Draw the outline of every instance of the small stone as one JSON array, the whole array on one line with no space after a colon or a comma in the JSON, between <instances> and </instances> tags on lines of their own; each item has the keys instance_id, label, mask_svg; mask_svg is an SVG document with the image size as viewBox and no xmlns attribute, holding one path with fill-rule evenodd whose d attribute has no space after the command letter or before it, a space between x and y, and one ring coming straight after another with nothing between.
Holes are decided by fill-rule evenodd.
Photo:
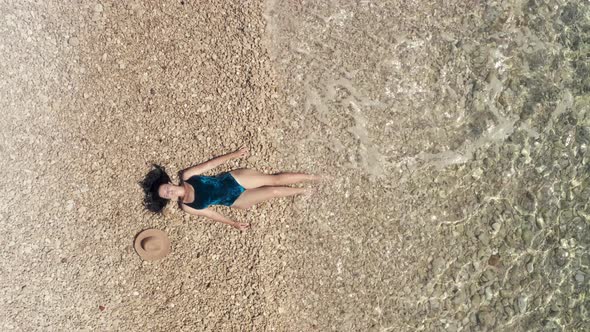
<instances>
[{"instance_id":1,"label":"small stone","mask_svg":"<svg viewBox=\"0 0 590 332\"><path fill-rule=\"evenodd\" d=\"M529 273L533 273L534 269L534 267L533 262L529 262L526 267L526 268Z\"/></svg>"},{"instance_id":2,"label":"small stone","mask_svg":"<svg viewBox=\"0 0 590 332\"><path fill-rule=\"evenodd\" d=\"M481 168L478 168L474 170L472 174L472 177L476 179L480 179L484 172L483 171Z\"/></svg>"},{"instance_id":3,"label":"small stone","mask_svg":"<svg viewBox=\"0 0 590 332\"><path fill-rule=\"evenodd\" d=\"M462 291L458 291L453 300L453 302L455 305L459 305L465 302L465 293Z\"/></svg>"},{"instance_id":4,"label":"small stone","mask_svg":"<svg viewBox=\"0 0 590 332\"><path fill-rule=\"evenodd\" d=\"M459 323L452 322L450 323L446 326L446 331L453 332L455 332L459 330L456 324L458 324Z\"/></svg>"},{"instance_id":5,"label":"small stone","mask_svg":"<svg viewBox=\"0 0 590 332\"><path fill-rule=\"evenodd\" d=\"M103 11L103 5L99 3L95 5L94 10L95 12L99 13Z\"/></svg>"},{"instance_id":6,"label":"small stone","mask_svg":"<svg viewBox=\"0 0 590 332\"><path fill-rule=\"evenodd\" d=\"M439 309L440 305L439 306L439 302L436 298L432 298L430 299L429 300L430 308L433 310Z\"/></svg>"},{"instance_id":7,"label":"small stone","mask_svg":"<svg viewBox=\"0 0 590 332\"><path fill-rule=\"evenodd\" d=\"M491 255L489 259L488 260L488 264L491 266L498 267L500 264L500 256L498 255Z\"/></svg>"},{"instance_id":8,"label":"small stone","mask_svg":"<svg viewBox=\"0 0 590 332\"><path fill-rule=\"evenodd\" d=\"M481 244L487 245L489 242L489 237L487 233L488 232L482 232L482 233L478 235L478 239L483 243Z\"/></svg>"},{"instance_id":9,"label":"small stone","mask_svg":"<svg viewBox=\"0 0 590 332\"><path fill-rule=\"evenodd\" d=\"M134 296L138 296L139 294L139 292L135 291L133 293Z\"/></svg>"},{"instance_id":10,"label":"small stone","mask_svg":"<svg viewBox=\"0 0 590 332\"><path fill-rule=\"evenodd\" d=\"M517 301L518 305L518 310L519 308L520 313L525 313L526 311L528 300L525 296L519 296Z\"/></svg>"},{"instance_id":11,"label":"small stone","mask_svg":"<svg viewBox=\"0 0 590 332\"><path fill-rule=\"evenodd\" d=\"M77 46L79 45L79 41L77 37L72 37L68 39L68 44L71 46Z\"/></svg>"},{"instance_id":12,"label":"small stone","mask_svg":"<svg viewBox=\"0 0 590 332\"><path fill-rule=\"evenodd\" d=\"M496 232L498 232L500 230L501 226L502 225L498 222L494 222L492 225L492 229Z\"/></svg>"},{"instance_id":13,"label":"small stone","mask_svg":"<svg viewBox=\"0 0 590 332\"><path fill-rule=\"evenodd\" d=\"M480 302L480 298L479 294L475 293L471 298L471 303L472 307L475 307L479 306Z\"/></svg>"},{"instance_id":14,"label":"small stone","mask_svg":"<svg viewBox=\"0 0 590 332\"><path fill-rule=\"evenodd\" d=\"M436 259L432 261L432 269L434 273L438 273L441 272L441 271L444 266L444 260L440 258L436 258Z\"/></svg>"},{"instance_id":15,"label":"small stone","mask_svg":"<svg viewBox=\"0 0 590 332\"><path fill-rule=\"evenodd\" d=\"M555 249L555 261L558 266L562 267L566 265L568 260L569 254L568 252L560 248L556 248L558 249Z\"/></svg>"},{"instance_id":16,"label":"small stone","mask_svg":"<svg viewBox=\"0 0 590 332\"><path fill-rule=\"evenodd\" d=\"M524 230L522 233L522 239L525 243L526 245L530 245L531 239L532 241L533 236L532 232L529 230Z\"/></svg>"},{"instance_id":17,"label":"small stone","mask_svg":"<svg viewBox=\"0 0 590 332\"><path fill-rule=\"evenodd\" d=\"M488 255L488 250L485 248L483 247L479 249L477 253L477 257L479 258L483 258Z\"/></svg>"},{"instance_id":18,"label":"small stone","mask_svg":"<svg viewBox=\"0 0 590 332\"><path fill-rule=\"evenodd\" d=\"M584 274L580 271L578 271L575 276L575 280L579 283L583 283L585 278Z\"/></svg>"},{"instance_id":19,"label":"small stone","mask_svg":"<svg viewBox=\"0 0 590 332\"><path fill-rule=\"evenodd\" d=\"M493 314L489 311L485 310L486 311L481 311L477 314L477 318L480 324L484 326L493 326L495 323L495 318Z\"/></svg>"},{"instance_id":20,"label":"small stone","mask_svg":"<svg viewBox=\"0 0 590 332\"><path fill-rule=\"evenodd\" d=\"M536 225L539 229L543 229L545 225L544 220L542 217L538 217L536 220Z\"/></svg>"}]
</instances>

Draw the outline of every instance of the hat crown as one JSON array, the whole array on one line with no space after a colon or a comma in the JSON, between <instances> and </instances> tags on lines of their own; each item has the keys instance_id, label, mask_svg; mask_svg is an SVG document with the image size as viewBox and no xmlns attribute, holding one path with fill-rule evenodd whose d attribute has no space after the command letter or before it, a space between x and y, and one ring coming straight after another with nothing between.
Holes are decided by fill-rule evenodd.
<instances>
[{"instance_id":1,"label":"hat crown","mask_svg":"<svg viewBox=\"0 0 590 332\"><path fill-rule=\"evenodd\" d=\"M142 240L141 245L144 250L152 252L154 251L158 251L162 249L161 242L158 238L153 236L149 236Z\"/></svg>"},{"instance_id":2,"label":"hat crown","mask_svg":"<svg viewBox=\"0 0 590 332\"><path fill-rule=\"evenodd\" d=\"M157 229L148 229L139 233L135 238L134 245L135 250L140 257L145 260L155 260L160 259L166 256L170 253L170 242L166 233Z\"/></svg>"}]
</instances>

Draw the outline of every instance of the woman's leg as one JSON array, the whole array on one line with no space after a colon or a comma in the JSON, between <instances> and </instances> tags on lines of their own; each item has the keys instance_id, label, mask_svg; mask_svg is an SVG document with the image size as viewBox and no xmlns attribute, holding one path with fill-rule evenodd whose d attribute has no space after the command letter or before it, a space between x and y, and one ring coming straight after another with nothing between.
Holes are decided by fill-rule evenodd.
<instances>
[{"instance_id":1,"label":"woman's leg","mask_svg":"<svg viewBox=\"0 0 590 332\"><path fill-rule=\"evenodd\" d=\"M247 189L252 189L264 186L280 186L292 184L304 181L318 180L321 178L315 175L300 173L291 173L265 174L253 169L239 169L230 172L230 173L240 185Z\"/></svg>"},{"instance_id":2,"label":"woman's leg","mask_svg":"<svg viewBox=\"0 0 590 332\"><path fill-rule=\"evenodd\" d=\"M283 197L295 195L304 193L308 189L304 188L283 187L279 186L273 186L269 187L263 187L251 189L248 189L241 194L234 202L231 206L236 208L243 209L247 209L256 204L272 198L279 197Z\"/></svg>"}]
</instances>

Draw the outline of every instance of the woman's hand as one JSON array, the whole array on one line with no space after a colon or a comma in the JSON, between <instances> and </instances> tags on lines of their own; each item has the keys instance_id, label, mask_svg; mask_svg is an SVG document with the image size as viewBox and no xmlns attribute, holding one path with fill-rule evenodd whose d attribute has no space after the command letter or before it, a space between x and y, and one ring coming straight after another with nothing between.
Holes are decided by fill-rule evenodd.
<instances>
[{"instance_id":1,"label":"woman's hand","mask_svg":"<svg viewBox=\"0 0 590 332\"><path fill-rule=\"evenodd\" d=\"M250 228L250 224L244 223L235 222L232 226L237 229L241 231L244 231L249 229Z\"/></svg>"},{"instance_id":2,"label":"woman's hand","mask_svg":"<svg viewBox=\"0 0 590 332\"><path fill-rule=\"evenodd\" d=\"M237 150L233 153L236 159L237 158L243 158L249 156L249 153L246 147L244 146L241 147L241 148Z\"/></svg>"}]
</instances>

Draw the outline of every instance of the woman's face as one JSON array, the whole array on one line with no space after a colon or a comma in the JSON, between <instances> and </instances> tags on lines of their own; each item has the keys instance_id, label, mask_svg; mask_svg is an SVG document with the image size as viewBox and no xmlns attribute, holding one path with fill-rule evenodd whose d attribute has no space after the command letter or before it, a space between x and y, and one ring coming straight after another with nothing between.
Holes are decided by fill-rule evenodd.
<instances>
[{"instance_id":1,"label":"woman's face","mask_svg":"<svg viewBox=\"0 0 590 332\"><path fill-rule=\"evenodd\" d=\"M158 190L158 195L163 198L167 199L171 199L175 197L176 193L175 186L174 186L170 184L164 184L160 186Z\"/></svg>"}]
</instances>

